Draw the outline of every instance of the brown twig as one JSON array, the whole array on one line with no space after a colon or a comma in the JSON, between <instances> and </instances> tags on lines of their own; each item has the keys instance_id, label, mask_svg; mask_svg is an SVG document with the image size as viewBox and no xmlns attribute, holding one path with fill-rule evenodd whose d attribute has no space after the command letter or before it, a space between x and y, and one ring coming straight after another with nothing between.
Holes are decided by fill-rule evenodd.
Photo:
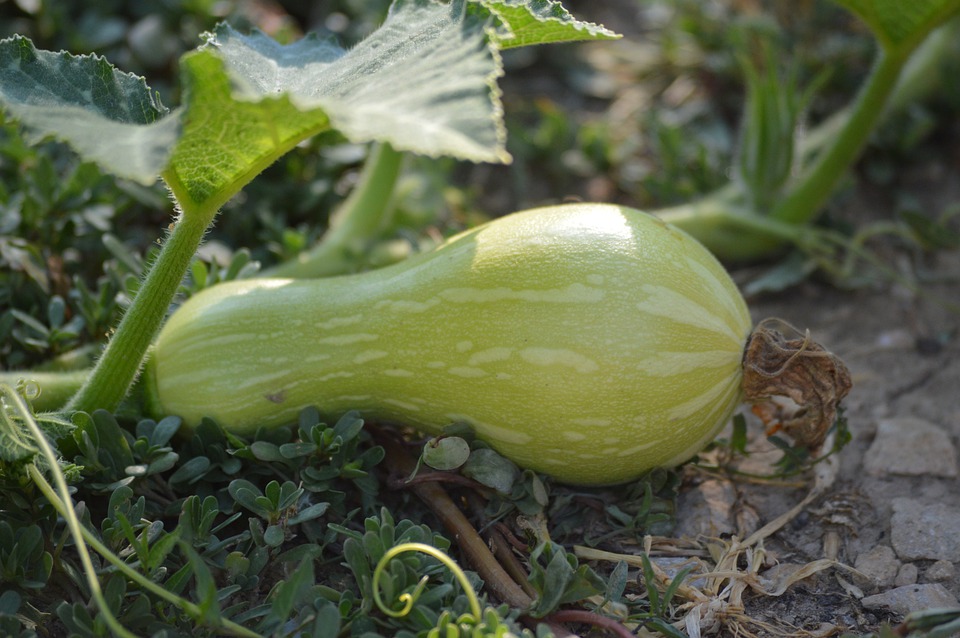
<instances>
[{"instance_id":1,"label":"brown twig","mask_svg":"<svg viewBox=\"0 0 960 638\"><path fill-rule=\"evenodd\" d=\"M526 571L510 547L516 547L526 551L526 546L518 539L510 533L508 528L502 523L496 523L485 528L484 537L489 547L499 563L511 577L532 600L537 596L536 591L529 581ZM475 515L482 513L482 507L476 495L467 498Z\"/></svg>"},{"instance_id":2,"label":"brown twig","mask_svg":"<svg viewBox=\"0 0 960 638\"><path fill-rule=\"evenodd\" d=\"M443 525L453 536L467 560L478 573L494 596L513 608L526 609L532 604L533 600L510 576L497 560L467 518L452 500L440 484L434 482L422 482L407 485L434 513L441 521ZM378 442L386 449L385 463L391 471L402 476L409 476L415 467L415 462L406 451L401 443L392 436L384 433Z\"/></svg>"}]
</instances>

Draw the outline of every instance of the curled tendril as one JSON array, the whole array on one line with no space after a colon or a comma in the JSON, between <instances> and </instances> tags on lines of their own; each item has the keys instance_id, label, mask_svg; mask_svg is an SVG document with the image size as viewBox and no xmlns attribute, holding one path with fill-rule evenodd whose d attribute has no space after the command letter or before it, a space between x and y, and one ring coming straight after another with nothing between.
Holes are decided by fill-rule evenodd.
<instances>
[{"instance_id":1,"label":"curled tendril","mask_svg":"<svg viewBox=\"0 0 960 638\"><path fill-rule=\"evenodd\" d=\"M33 380L27 379L19 379L16 385L16 391L22 396L29 401L33 401L40 397L41 393L41 388L39 383Z\"/></svg>"},{"instance_id":2,"label":"curled tendril","mask_svg":"<svg viewBox=\"0 0 960 638\"><path fill-rule=\"evenodd\" d=\"M441 550L427 544L410 542L397 545L386 552L375 567L372 579L372 588L375 603L382 612L394 618L402 617L410 613L416 600L422 593L428 580L427 575L422 578L412 593L404 593L397 598L405 604L401 610L395 611L388 608L381 598L379 587L379 579L385 568L394 557L404 552L415 551L429 555L438 560L452 572L467 596L473 616L479 621L482 613L479 601L466 575L456 562Z\"/></svg>"}]
</instances>

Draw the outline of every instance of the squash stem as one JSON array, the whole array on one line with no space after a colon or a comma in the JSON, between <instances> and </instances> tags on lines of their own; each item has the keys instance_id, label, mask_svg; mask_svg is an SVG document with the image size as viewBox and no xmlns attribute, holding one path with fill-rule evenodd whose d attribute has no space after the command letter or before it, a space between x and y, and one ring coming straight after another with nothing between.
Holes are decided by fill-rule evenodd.
<instances>
[{"instance_id":1,"label":"squash stem","mask_svg":"<svg viewBox=\"0 0 960 638\"><path fill-rule=\"evenodd\" d=\"M363 169L358 183L352 192L331 217L330 226L326 234L318 244L295 259L267 270L262 275L274 277L311 278L341 274L354 270L356 262L355 256L364 249L364 244L375 239L388 223L392 212L392 203L395 185L400 173L404 155L386 142L374 146Z\"/></svg>"},{"instance_id":2,"label":"squash stem","mask_svg":"<svg viewBox=\"0 0 960 638\"><path fill-rule=\"evenodd\" d=\"M695 237L722 259L730 261L747 261L765 257L782 247L784 241L802 237L799 232L792 237L777 233L769 235L756 222L760 219L776 220L781 224L804 225L814 220L848 168L856 159L875 127L885 118L930 95L942 85L944 73L937 71L943 60L957 50L960 39L960 18L955 18L930 34L910 55L906 50L895 56L880 53L871 74L855 102L818 125L798 141L802 178L768 216L747 209L741 185L733 182L697 200L652 212L666 221L682 228Z\"/></svg>"},{"instance_id":3,"label":"squash stem","mask_svg":"<svg viewBox=\"0 0 960 638\"><path fill-rule=\"evenodd\" d=\"M801 226L780 221L754 212L742 201L731 194L738 192L734 188L719 190L714 195L684 204L651 212L664 221L688 233L721 259L740 262L753 260L772 254L786 243L798 244L802 242L807 231Z\"/></svg>"},{"instance_id":4,"label":"squash stem","mask_svg":"<svg viewBox=\"0 0 960 638\"><path fill-rule=\"evenodd\" d=\"M773 218L789 223L800 224L808 223L817 215L849 168L860 154L867 141L884 113L887 100L895 88L906 58L904 55L896 55L880 50L877 60L842 129L829 147L817 157L813 165L802 179L770 213Z\"/></svg>"},{"instance_id":5,"label":"squash stem","mask_svg":"<svg viewBox=\"0 0 960 638\"><path fill-rule=\"evenodd\" d=\"M126 396L140 369L145 355L161 325L184 276L209 224L210 215L185 213L180 215L156 259L91 374L65 407L67 411L92 411L100 408L114 411Z\"/></svg>"}]
</instances>

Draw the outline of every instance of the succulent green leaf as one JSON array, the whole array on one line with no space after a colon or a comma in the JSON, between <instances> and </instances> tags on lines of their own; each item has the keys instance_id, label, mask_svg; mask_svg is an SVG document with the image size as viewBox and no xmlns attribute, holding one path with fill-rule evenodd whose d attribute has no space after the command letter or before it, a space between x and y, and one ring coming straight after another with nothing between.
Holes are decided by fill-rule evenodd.
<instances>
[{"instance_id":1,"label":"succulent green leaf","mask_svg":"<svg viewBox=\"0 0 960 638\"><path fill-rule=\"evenodd\" d=\"M179 132L179 116L163 106L158 96L148 88L143 78L119 71L103 58L95 55L76 56L65 52L56 53L36 49L30 40L20 35L0 41L0 107L23 125L31 142L51 137L67 142L83 158L96 163L107 172L148 185L153 184L166 165Z\"/></svg>"},{"instance_id":2,"label":"succulent green leaf","mask_svg":"<svg viewBox=\"0 0 960 638\"><path fill-rule=\"evenodd\" d=\"M519 468L512 462L490 448L479 448L471 453L469 458L461 470L463 474L501 493L507 494L511 493L513 486L520 474Z\"/></svg>"},{"instance_id":3,"label":"succulent green leaf","mask_svg":"<svg viewBox=\"0 0 960 638\"><path fill-rule=\"evenodd\" d=\"M857 15L869 26L886 51L894 53L908 53L932 30L960 11L960 0L835 0L841 5Z\"/></svg>"},{"instance_id":4,"label":"succulent green leaf","mask_svg":"<svg viewBox=\"0 0 960 638\"><path fill-rule=\"evenodd\" d=\"M286 620L293 610L296 603L305 595L307 591L315 582L314 575L313 562L309 560L304 560L287 580L282 581L277 585L272 602L272 609L277 618Z\"/></svg>"},{"instance_id":5,"label":"succulent green leaf","mask_svg":"<svg viewBox=\"0 0 960 638\"><path fill-rule=\"evenodd\" d=\"M424 462L430 467L437 470L451 470L462 466L470 456L470 446L463 438L450 436L432 438L424 445L422 456Z\"/></svg>"},{"instance_id":6,"label":"succulent green leaf","mask_svg":"<svg viewBox=\"0 0 960 638\"><path fill-rule=\"evenodd\" d=\"M541 44L591 40L610 40L622 37L600 25L577 20L556 0L475 0L497 18L501 26L495 37L498 47L502 49Z\"/></svg>"}]
</instances>

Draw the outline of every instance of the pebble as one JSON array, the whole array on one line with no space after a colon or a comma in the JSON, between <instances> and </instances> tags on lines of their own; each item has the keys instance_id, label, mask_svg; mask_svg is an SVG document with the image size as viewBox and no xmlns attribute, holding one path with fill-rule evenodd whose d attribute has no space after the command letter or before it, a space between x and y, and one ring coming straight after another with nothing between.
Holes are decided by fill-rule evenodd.
<instances>
[{"instance_id":1,"label":"pebble","mask_svg":"<svg viewBox=\"0 0 960 638\"><path fill-rule=\"evenodd\" d=\"M677 536L695 538L699 536L715 537L724 534L732 534L736 532L736 524L733 512L733 504L737 498L732 482L713 479L703 481L694 489L680 494L677 508L678 516L676 532Z\"/></svg>"},{"instance_id":2,"label":"pebble","mask_svg":"<svg viewBox=\"0 0 960 638\"><path fill-rule=\"evenodd\" d=\"M885 545L880 545L858 555L854 564L854 568L866 577L872 587L876 589L882 589L892 586L899 570L900 564L893 549Z\"/></svg>"},{"instance_id":3,"label":"pebble","mask_svg":"<svg viewBox=\"0 0 960 638\"><path fill-rule=\"evenodd\" d=\"M917 566L912 563L904 563L898 571L893 584L898 587L902 587L912 585L916 583L919 577L919 571Z\"/></svg>"},{"instance_id":4,"label":"pebble","mask_svg":"<svg viewBox=\"0 0 960 638\"><path fill-rule=\"evenodd\" d=\"M942 585L938 583L931 584L918 584L903 586L874 595L865 597L861 601L864 608L872 610L887 610L902 614L907 614L911 612L935 608L955 608L960 606L960 601Z\"/></svg>"},{"instance_id":5,"label":"pebble","mask_svg":"<svg viewBox=\"0 0 960 638\"><path fill-rule=\"evenodd\" d=\"M953 563L947 560L937 560L925 570L925 579L930 582L953 582L956 574L955 567Z\"/></svg>"},{"instance_id":6,"label":"pebble","mask_svg":"<svg viewBox=\"0 0 960 638\"><path fill-rule=\"evenodd\" d=\"M868 474L876 476L888 474L914 476L926 475L951 478L959 475L956 450L947 431L929 421L912 417L880 419L877 429L876 437L865 456L864 467Z\"/></svg>"},{"instance_id":7,"label":"pebble","mask_svg":"<svg viewBox=\"0 0 960 638\"><path fill-rule=\"evenodd\" d=\"M900 560L947 560L953 562L960 562L960 536L957 532L960 527L960 510L943 503L925 505L912 498L899 497L892 500L891 542Z\"/></svg>"}]
</instances>

